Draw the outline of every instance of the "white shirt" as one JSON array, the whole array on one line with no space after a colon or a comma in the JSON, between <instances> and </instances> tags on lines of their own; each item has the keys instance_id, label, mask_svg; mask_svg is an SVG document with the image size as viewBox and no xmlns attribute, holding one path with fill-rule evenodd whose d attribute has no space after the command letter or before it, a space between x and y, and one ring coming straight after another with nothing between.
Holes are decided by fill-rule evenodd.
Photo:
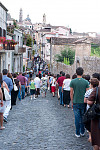
<instances>
[{"instance_id":1,"label":"white shirt","mask_svg":"<svg viewBox=\"0 0 100 150\"><path fill-rule=\"evenodd\" d=\"M52 85L50 86L56 86L56 81L53 77L52 81Z\"/></svg>"},{"instance_id":2,"label":"white shirt","mask_svg":"<svg viewBox=\"0 0 100 150\"><path fill-rule=\"evenodd\" d=\"M70 91L70 85L71 79L64 79L63 83L64 85L63 89L64 87L64 90Z\"/></svg>"},{"instance_id":3,"label":"white shirt","mask_svg":"<svg viewBox=\"0 0 100 150\"><path fill-rule=\"evenodd\" d=\"M34 80L36 87L36 88L40 88L40 78L38 77L37 76Z\"/></svg>"}]
</instances>

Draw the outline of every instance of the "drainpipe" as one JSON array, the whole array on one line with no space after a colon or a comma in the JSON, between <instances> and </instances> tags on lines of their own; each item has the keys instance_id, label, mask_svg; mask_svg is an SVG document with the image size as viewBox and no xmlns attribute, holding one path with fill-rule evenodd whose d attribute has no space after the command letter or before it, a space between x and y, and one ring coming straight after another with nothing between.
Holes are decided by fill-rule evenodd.
<instances>
[{"instance_id":1,"label":"drainpipe","mask_svg":"<svg viewBox=\"0 0 100 150\"><path fill-rule=\"evenodd\" d=\"M52 72L52 38L50 38L50 72Z\"/></svg>"}]
</instances>

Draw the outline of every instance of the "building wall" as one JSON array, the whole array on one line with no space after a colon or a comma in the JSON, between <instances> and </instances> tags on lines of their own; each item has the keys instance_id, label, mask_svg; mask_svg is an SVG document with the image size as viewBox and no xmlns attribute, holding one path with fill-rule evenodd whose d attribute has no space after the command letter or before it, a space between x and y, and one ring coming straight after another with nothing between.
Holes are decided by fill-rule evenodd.
<instances>
[{"instance_id":1,"label":"building wall","mask_svg":"<svg viewBox=\"0 0 100 150\"><path fill-rule=\"evenodd\" d=\"M6 21L7 17L6 19L7 15L7 13L0 5L0 26L1 28L6 30L6 25L7 19Z\"/></svg>"},{"instance_id":2,"label":"building wall","mask_svg":"<svg viewBox=\"0 0 100 150\"><path fill-rule=\"evenodd\" d=\"M14 40L18 42L19 42L15 47L15 53L13 59L13 72L23 72L23 53L19 53L18 51L19 47L23 47L23 40L22 31L15 29L14 32L15 35Z\"/></svg>"}]
</instances>

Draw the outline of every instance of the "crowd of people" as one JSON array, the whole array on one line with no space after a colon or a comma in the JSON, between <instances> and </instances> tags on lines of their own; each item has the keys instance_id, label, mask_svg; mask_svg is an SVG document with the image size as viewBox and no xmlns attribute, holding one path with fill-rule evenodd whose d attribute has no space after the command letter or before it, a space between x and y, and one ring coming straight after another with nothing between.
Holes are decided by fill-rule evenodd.
<instances>
[{"instance_id":1,"label":"crowd of people","mask_svg":"<svg viewBox=\"0 0 100 150\"><path fill-rule=\"evenodd\" d=\"M99 150L100 148L100 118L95 118L97 119L92 120L86 125L83 123L82 118L84 114L95 101L96 93L96 89L98 86L98 102L100 105L100 86L99 88L100 82L100 74L98 73L94 73L91 78L90 75L84 75L84 71L82 67L77 67L75 75L74 73L71 79L70 74L66 74L62 71L60 71L60 73L56 75L49 72L48 71L47 69L44 71L39 70L37 75L36 71L34 75L31 72L31 76L26 71L25 73L13 74L8 73L7 69L4 69L2 73L0 73L0 100L1 98L0 105L1 103L0 110L0 120L1 130L5 128L3 125L3 121L5 122L9 121L7 119L9 112L13 107L13 105L16 105L16 101L18 96L19 101L30 95L30 100L36 99L41 95L43 99L44 98L46 97L47 91L51 92L53 97L57 97L59 101L57 102L64 107L72 108L73 112L74 112L75 122L75 136L78 138L83 137L85 134L86 130L88 131L89 135L88 141L92 143L94 150ZM11 99L7 100L6 101L5 94L5 87L11 96Z\"/></svg>"}]
</instances>

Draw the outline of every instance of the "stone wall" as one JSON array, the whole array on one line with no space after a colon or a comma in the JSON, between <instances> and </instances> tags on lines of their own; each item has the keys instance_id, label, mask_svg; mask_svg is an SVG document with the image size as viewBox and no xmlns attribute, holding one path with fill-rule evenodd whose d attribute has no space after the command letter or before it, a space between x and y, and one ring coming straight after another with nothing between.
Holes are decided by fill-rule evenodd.
<instances>
[{"instance_id":1,"label":"stone wall","mask_svg":"<svg viewBox=\"0 0 100 150\"><path fill-rule=\"evenodd\" d=\"M91 75L96 72L100 73L100 58L98 57L92 57L94 56L86 57L88 56L84 57L84 58L82 65L83 69L84 67L84 71L86 74L90 74Z\"/></svg>"},{"instance_id":2,"label":"stone wall","mask_svg":"<svg viewBox=\"0 0 100 150\"><path fill-rule=\"evenodd\" d=\"M100 58L91 56L84 56L83 59L81 68L82 66L84 70L84 74L89 74L90 76L94 73L96 72L100 73ZM68 73L72 76L76 71L77 66L76 65L74 61L74 64L72 66L66 65L62 63L58 62L60 63L55 64L53 67L53 73L55 74L59 74L60 72L61 71L65 71L63 72Z\"/></svg>"},{"instance_id":3,"label":"stone wall","mask_svg":"<svg viewBox=\"0 0 100 150\"><path fill-rule=\"evenodd\" d=\"M66 39L52 38L51 47L51 52L52 52L50 56L51 58L51 72L55 73L53 74L57 74L61 71L65 71L63 72L68 73L72 76L76 71L76 68L79 67L83 67L84 71L84 74L88 74L92 75L93 73L98 72L100 73L100 58L91 56L90 57L91 53L91 45L90 41L87 40L89 39ZM60 54L62 50L63 50L67 47L66 46L70 47L71 49L75 50L75 60L73 65L71 66L66 65L62 63L57 63L55 59L55 55L58 54Z\"/></svg>"}]
</instances>

